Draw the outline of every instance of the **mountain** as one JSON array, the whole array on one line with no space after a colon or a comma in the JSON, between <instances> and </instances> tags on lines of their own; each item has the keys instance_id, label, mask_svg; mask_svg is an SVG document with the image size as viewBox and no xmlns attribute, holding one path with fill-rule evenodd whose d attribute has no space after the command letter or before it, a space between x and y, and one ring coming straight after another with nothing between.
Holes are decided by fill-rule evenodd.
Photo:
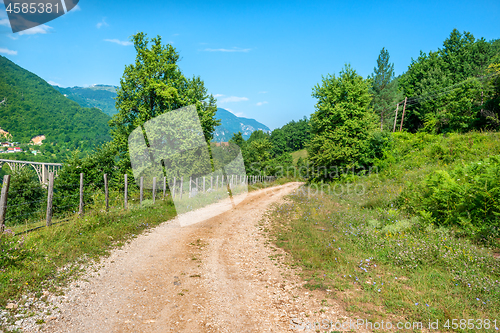
<instances>
[{"instance_id":1,"label":"mountain","mask_svg":"<svg viewBox=\"0 0 500 333\"><path fill-rule=\"evenodd\" d=\"M108 85L94 85L90 87L72 87L65 88L52 86L63 94L68 98L76 102L81 106L86 107L96 107L100 109L105 113L111 116L117 113L115 106L116 91L117 87ZM216 128L213 141L222 141L226 142L232 137L233 133L242 132L244 138L248 139L253 131L260 130L266 132L270 132L269 128L253 119L238 117L223 108L217 108L216 118L221 120L221 125Z\"/></svg>"},{"instance_id":2,"label":"mountain","mask_svg":"<svg viewBox=\"0 0 500 333\"><path fill-rule=\"evenodd\" d=\"M76 102L83 107L94 107L98 108L108 115L111 116L117 113L115 106L116 91L117 87L109 85L94 85L89 87L72 87L64 88L57 86L52 86L57 90L61 92L66 97ZM216 128L213 141L222 141L226 142L232 137L233 133L242 132L244 138L248 139L253 131L260 130L266 132L271 130L267 127L253 119L238 117L224 109L218 107L216 117L222 121L221 125Z\"/></svg>"},{"instance_id":3,"label":"mountain","mask_svg":"<svg viewBox=\"0 0 500 333\"><path fill-rule=\"evenodd\" d=\"M71 87L65 88L57 86L52 86L57 90L63 94L66 97L76 102L83 107L93 107L98 108L108 115L111 116L117 113L115 106L116 89L117 87L109 85L93 85L89 87Z\"/></svg>"},{"instance_id":4,"label":"mountain","mask_svg":"<svg viewBox=\"0 0 500 333\"><path fill-rule=\"evenodd\" d=\"M211 141L218 142L227 142L231 138L234 133L241 131L244 139L248 139L252 132L259 130L266 132L270 132L270 129L265 125L253 119L241 117L236 116L230 112L222 108L218 108L216 114L216 119L221 119L221 125L216 127L213 140Z\"/></svg>"},{"instance_id":5,"label":"mountain","mask_svg":"<svg viewBox=\"0 0 500 333\"><path fill-rule=\"evenodd\" d=\"M87 150L103 142L110 140L108 122L110 117L97 108L84 108L77 103L65 97L45 81L36 75L26 70L0 55L0 101L4 101L0 106L0 128L13 136L13 140L22 143L28 143L34 136L43 135L47 138L43 143L57 143L58 148Z\"/></svg>"}]
</instances>

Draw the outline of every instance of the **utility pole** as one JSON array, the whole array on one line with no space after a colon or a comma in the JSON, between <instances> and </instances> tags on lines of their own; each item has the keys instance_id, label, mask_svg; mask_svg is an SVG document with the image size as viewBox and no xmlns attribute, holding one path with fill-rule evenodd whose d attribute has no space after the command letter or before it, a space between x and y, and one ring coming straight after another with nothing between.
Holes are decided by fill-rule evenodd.
<instances>
[{"instance_id":1,"label":"utility pole","mask_svg":"<svg viewBox=\"0 0 500 333\"><path fill-rule=\"evenodd\" d=\"M399 132L400 131L401 133L403 124L405 114L405 110L407 102L407 97L405 97L403 111L401 123Z\"/></svg>"},{"instance_id":2,"label":"utility pole","mask_svg":"<svg viewBox=\"0 0 500 333\"><path fill-rule=\"evenodd\" d=\"M395 132L396 125L397 121L397 118L399 106L400 103L397 103L397 107L396 109L394 123L393 132Z\"/></svg>"}]
</instances>

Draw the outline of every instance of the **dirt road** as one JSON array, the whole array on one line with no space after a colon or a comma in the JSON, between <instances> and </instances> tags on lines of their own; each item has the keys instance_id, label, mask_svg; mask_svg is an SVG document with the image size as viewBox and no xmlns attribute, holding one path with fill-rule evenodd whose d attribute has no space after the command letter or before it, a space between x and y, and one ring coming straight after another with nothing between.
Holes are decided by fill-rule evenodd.
<instances>
[{"instance_id":1,"label":"dirt road","mask_svg":"<svg viewBox=\"0 0 500 333\"><path fill-rule=\"evenodd\" d=\"M285 332L296 331L301 323L347 318L339 306L329 301L329 305L320 302L326 296L320 292L311 293L301 287L303 283L297 275L298 271L277 263L273 256L284 253L267 242L262 230L265 226L265 213L272 203L276 203L299 187L300 183L290 183L277 187L250 192L245 200L233 209L203 222L187 227L181 227L173 221L166 222L148 233L140 236L120 249L116 250L102 262L102 266L71 285L65 296L52 296L49 300L59 308L45 325L40 326L44 332Z\"/></svg>"}]
</instances>

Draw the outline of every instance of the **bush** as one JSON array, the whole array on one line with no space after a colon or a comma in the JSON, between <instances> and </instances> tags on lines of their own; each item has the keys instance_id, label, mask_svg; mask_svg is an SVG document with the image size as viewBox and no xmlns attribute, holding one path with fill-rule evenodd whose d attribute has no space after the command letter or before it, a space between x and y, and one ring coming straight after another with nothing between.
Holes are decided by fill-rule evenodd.
<instances>
[{"instance_id":1,"label":"bush","mask_svg":"<svg viewBox=\"0 0 500 333\"><path fill-rule=\"evenodd\" d=\"M27 166L21 169L12 173L9 187L6 218L7 224L13 225L22 223L26 220L31 219L43 210L43 205L46 204L46 192L32 171Z\"/></svg>"},{"instance_id":2,"label":"bush","mask_svg":"<svg viewBox=\"0 0 500 333\"><path fill-rule=\"evenodd\" d=\"M399 199L399 203L405 205L412 210L420 213L424 221L455 229L464 235L469 236L481 242L485 242L499 236L500 222L500 154L463 166L457 166L452 171L438 170L433 172L419 185L408 188Z\"/></svg>"}]
</instances>

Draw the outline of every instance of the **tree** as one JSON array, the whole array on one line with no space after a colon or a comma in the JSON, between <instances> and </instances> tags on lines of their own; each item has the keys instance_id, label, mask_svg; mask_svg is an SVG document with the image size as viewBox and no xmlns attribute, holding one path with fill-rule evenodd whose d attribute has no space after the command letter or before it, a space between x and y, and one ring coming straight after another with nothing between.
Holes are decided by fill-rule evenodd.
<instances>
[{"instance_id":1,"label":"tree","mask_svg":"<svg viewBox=\"0 0 500 333\"><path fill-rule=\"evenodd\" d=\"M254 175L258 174L263 170L264 170L271 157L272 144L267 136L262 138L258 138L250 142L248 139L246 148L244 152L244 156L245 166L248 174Z\"/></svg>"},{"instance_id":2,"label":"tree","mask_svg":"<svg viewBox=\"0 0 500 333\"><path fill-rule=\"evenodd\" d=\"M210 142L214 128L221 123L215 119L216 109L216 100L212 95L208 95L203 81L197 76L189 79L184 76L178 66L179 56L174 47L168 44L162 45L161 36L149 40L144 33L140 32L132 36L137 55L135 63L127 66L120 81L120 86L117 91L116 107L119 112L111 119L110 124L113 143L116 147L120 158L118 165L122 173L130 168L130 158L128 154L128 137L132 131L154 117L179 108L190 105L195 105L199 116L206 141Z\"/></svg>"},{"instance_id":3,"label":"tree","mask_svg":"<svg viewBox=\"0 0 500 333\"><path fill-rule=\"evenodd\" d=\"M407 72L401 77L400 82L406 96L414 98L413 103L407 106L407 110L405 118L405 128L411 131L423 130L430 132L466 131L476 128L483 128L493 126L495 122L493 114L492 105L489 101L493 98L491 86L486 79L492 74L488 72L488 65L494 62L499 50L499 41L486 42L483 38L476 40L472 34L468 32L461 33L455 28L443 43L443 47L436 52L430 51L428 55L422 51L417 60L412 60Z\"/></svg>"},{"instance_id":4,"label":"tree","mask_svg":"<svg viewBox=\"0 0 500 333\"><path fill-rule=\"evenodd\" d=\"M231 144L231 142L234 143L240 147L240 149L244 149L243 148L245 144L245 141L242 135L241 131L237 132L239 133L234 133L232 137L229 141Z\"/></svg>"},{"instance_id":5,"label":"tree","mask_svg":"<svg viewBox=\"0 0 500 333\"><path fill-rule=\"evenodd\" d=\"M373 95L372 105L376 114L378 114L380 118L380 129L384 130L384 121L391 120L385 117L394 107L397 102L402 99L402 95L399 89L398 81L394 75L394 65L389 62L390 57L388 51L383 47L377 59L377 67L374 68L374 72L371 77L372 81L371 91Z\"/></svg>"},{"instance_id":6,"label":"tree","mask_svg":"<svg viewBox=\"0 0 500 333\"><path fill-rule=\"evenodd\" d=\"M322 78L322 84L314 86L312 96L318 100L315 106L316 111L311 115L311 138L307 148L310 161L315 171L313 177L322 179L331 177L326 173L334 167L356 168L362 165L369 146L370 137L376 126L375 116L371 107L370 80L363 79L350 65L346 65L338 77L331 75Z\"/></svg>"}]
</instances>

